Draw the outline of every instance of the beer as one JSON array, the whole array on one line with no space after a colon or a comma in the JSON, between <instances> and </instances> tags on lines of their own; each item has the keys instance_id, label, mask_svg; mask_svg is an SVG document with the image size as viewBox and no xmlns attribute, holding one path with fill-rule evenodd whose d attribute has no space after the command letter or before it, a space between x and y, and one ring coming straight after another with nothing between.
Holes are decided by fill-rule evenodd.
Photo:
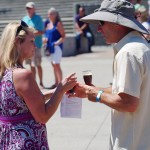
<instances>
[{"instance_id":1,"label":"beer","mask_svg":"<svg viewBox=\"0 0 150 150\"><path fill-rule=\"evenodd\" d=\"M87 70L89 71L83 71L83 77L85 84L90 85L92 84L92 75L91 71Z\"/></svg>"}]
</instances>

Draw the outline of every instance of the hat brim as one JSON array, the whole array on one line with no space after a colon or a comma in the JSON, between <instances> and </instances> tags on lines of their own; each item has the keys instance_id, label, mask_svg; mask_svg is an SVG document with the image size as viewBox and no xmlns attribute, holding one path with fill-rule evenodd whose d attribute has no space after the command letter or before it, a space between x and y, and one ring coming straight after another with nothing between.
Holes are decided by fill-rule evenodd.
<instances>
[{"instance_id":1,"label":"hat brim","mask_svg":"<svg viewBox=\"0 0 150 150\"><path fill-rule=\"evenodd\" d=\"M123 26L128 27L130 28L138 31L145 34L150 34L144 26L138 21L134 18L132 16L132 18L130 17L129 19L129 17L118 14L112 13L110 12L98 11L94 13L93 13L82 18L80 20L87 23L99 24L99 21L105 21L114 23L119 24Z\"/></svg>"},{"instance_id":2,"label":"hat brim","mask_svg":"<svg viewBox=\"0 0 150 150\"><path fill-rule=\"evenodd\" d=\"M26 6L26 8L35 8L32 6Z\"/></svg>"}]
</instances>

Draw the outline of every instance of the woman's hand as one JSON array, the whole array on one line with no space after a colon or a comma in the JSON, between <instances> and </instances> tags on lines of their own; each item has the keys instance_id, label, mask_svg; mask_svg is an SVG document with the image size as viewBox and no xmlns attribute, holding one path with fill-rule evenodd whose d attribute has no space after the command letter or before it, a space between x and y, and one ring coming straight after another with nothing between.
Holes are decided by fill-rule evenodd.
<instances>
[{"instance_id":1,"label":"woman's hand","mask_svg":"<svg viewBox=\"0 0 150 150\"><path fill-rule=\"evenodd\" d=\"M43 40L43 44L47 44L48 38L44 37Z\"/></svg>"},{"instance_id":2,"label":"woman's hand","mask_svg":"<svg viewBox=\"0 0 150 150\"><path fill-rule=\"evenodd\" d=\"M59 87L62 91L63 92L65 93L66 92L73 88L77 83L77 77L75 75L77 74L74 73L72 74L67 77L60 83L59 82L58 89Z\"/></svg>"}]
</instances>

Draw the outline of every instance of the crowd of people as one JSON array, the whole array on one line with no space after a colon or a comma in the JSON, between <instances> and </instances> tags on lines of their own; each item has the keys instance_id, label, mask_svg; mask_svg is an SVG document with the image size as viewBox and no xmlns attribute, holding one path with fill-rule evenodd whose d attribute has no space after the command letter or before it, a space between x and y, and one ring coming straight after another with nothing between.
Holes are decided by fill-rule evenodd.
<instances>
[{"instance_id":1,"label":"crowd of people","mask_svg":"<svg viewBox=\"0 0 150 150\"><path fill-rule=\"evenodd\" d=\"M34 32L35 38L35 43L36 47L35 54L31 60L27 60L26 63L30 65L32 71L35 78L36 78L36 71L38 74L39 79L40 83L39 84L40 88L45 88L43 82L43 73L41 63L41 56L42 58L41 51L43 47L44 49L44 54L49 57L48 58L49 62L52 64L55 80L54 84L53 84L47 89L52 89L56 88L58 84L62 81L63 73L61 67L61 62L63 47L63 43L65 39L65 31L58 11L54 8L53 7L48 10L47 14L47 18L43 23L41 16L36 13L36 9L35 4L34 2L28 2L26 5L27 16L23 17L23 19L22 19L27 25L32 27L36 29L35 34ZM93 36L89 27L87 23L83 23L80 19L85 16L85 11L83 7L80 7L77 16L75 17L76 41L76 54L82 53L81 52L81 38L83 35L86 39L87 37L88 45L88 52L91 52L91 47L93 44Z\"/></svg>"},{"instance_id":2,"label":"crowd of people","mask_svg":"<svg viewBox=\"0 0 150 150\"><path fill-rule=\"evenodd\" d=\"M95 23L98 27L97 31L102 33L105 39L108 44L113 44L116 51L113 66L114 73L112 86L108 88L102 88L91 85L85 85L77 82L76 74L74 73L63 79L61 66L60 65L62 55L63 45L65 38L65 31L58 11L54 8L49 8L47 19L44 23L41 17L36 13L35 4L32 2L28 2L25 7L28 15L24 17L20 23L16 22L9 23L5 28L0 39L0 149L5 150L27 150L31 149L44 150L49 150L47 138L47 133L45 123L52 117L61 101L64 94L67 93L69 97L77 97L86 98L90 101L94 102L103 103L112 109L111 120L110 150L149 150L150 146L149 140L150 138L150 120L149 116L150 98L150 63L149 24L147 10L138 0L139 4L133 5L131 0L103 0L99 8L93 13L86 16L84 8L80 6L79 13L75 18L76 22L75 25L77 33L76 38L77 49L80 53L80 40L81 36L85 36L88 40L89 53L91 51L92 39L92 35L89 29L88 23ZM54 72L55 78L55 82L46 93L42 93L35 79L37 70L40 81L40 87L44 87L42 78L43 74L41 64L41 50L43 43L47 55L49 55ZM23 67L23 63L27 60L32 70L28 70ZM71 89L73 92L69 92Z\"/></svg>"}]
</instances>

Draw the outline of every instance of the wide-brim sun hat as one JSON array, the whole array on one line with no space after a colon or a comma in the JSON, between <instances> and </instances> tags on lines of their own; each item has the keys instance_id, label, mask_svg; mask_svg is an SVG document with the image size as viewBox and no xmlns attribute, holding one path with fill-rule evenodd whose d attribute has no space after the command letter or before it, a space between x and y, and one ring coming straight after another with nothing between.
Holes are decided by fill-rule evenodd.
<instances>
[{"instance_id":1,"label":"wide-brim sun hat","mask_svg":"<svg viewBox=\"0 0 150 150\"><path fill-rule=\"evenodd\" d=\"M99 21L103 21L115 23L121 25L135 30L145 34L150 34L147 30L135 17L135 12L134 5L128 1L126 0L103 0L103 1L100 6L100 8L96 9L95 12L80 19L82 21L88 23L99 24Z\"/></svg>"}]
</instances>

